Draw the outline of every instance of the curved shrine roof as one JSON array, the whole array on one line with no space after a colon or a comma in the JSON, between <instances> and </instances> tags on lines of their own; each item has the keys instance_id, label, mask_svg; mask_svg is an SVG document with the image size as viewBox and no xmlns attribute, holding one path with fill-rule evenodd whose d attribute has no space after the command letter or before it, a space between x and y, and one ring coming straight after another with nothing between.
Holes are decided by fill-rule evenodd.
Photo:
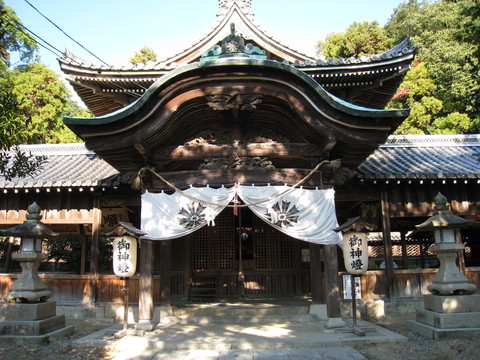
<instances>
[{"instance_id":1,"label":"curved shrine roof","mask_svg":"<svg viewBox=\"0 0 480 360\"><path fill-rule=\"evenodd\" d=\"M384 108L393 95L409 68L417 49L408 39L390 50L380 54L367 57L334 60L325 58L315 59L284 44L269 34L255 21L252 9L249 1L228 0L219 2L219 10L217 16L217 22L210 31L187 48L154 64L143 66L130 66L112 67L92 63L81 59L70 53L66 52L64 57L58 59L62 70L75 90L90 110L97 116L104 115L120 109L136 100L158 79L175 69L200 60L202 55L209 49L218 44L230 33L230 27L233 22L241 35L249 42L265 50L268 59L289 64L305 72L332 94L356 105L380 109Z\"/></svg>"},{"instance_id":2,"label":"curved shrine roof","mask_svg":"<svg viewBox=\"0 0 480 360\"><path fill-rule=\"evenodd\" d=\"M188 138L207 130L216 129L222 124L232 130L236 120L246 129L271 129L287 137L291 143L314 144L332 151L333 159L341 158L344 165L355 169L374 149L384 142L386 138L408 115L409 110L389 110L369 109L350 104L328 93L311 77L293 66L268 60L251 59L240 57L231 57L190 64L173 71L160 79L136 102L112 114L93 118L64 118L65 123L78 135L86 141L87 145L120 171L135 171L144 166L168 146L183 145ZM326 154L316 154L321 157Z\"/></svg>"}]
</instances>

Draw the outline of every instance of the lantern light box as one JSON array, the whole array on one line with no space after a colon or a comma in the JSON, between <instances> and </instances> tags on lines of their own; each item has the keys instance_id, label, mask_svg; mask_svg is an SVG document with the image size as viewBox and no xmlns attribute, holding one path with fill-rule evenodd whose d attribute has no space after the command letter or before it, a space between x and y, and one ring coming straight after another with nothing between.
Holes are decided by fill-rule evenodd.
<instances>
[{"instance_id":1,"label":"lantern light box","mask_svg":"<svg viewBox=\"0 0 480 360\"><path fill-rule=\"evenodd\" d=\"M361 274L365 273L368 269L368 249L367 234L360 232L349 232L343 234L343 247L344 263L347 271L351 274Z\"/></svg>"},{"instance_id":2,"label":"lantern light box","mask_svg":"<svg viewBox=\"0 0 480 360\"><path fill-rule=\"evenodd\" d=\"M134 275L136 271L137 255L137 238L130 236L123 236L121 237L115 237L113 243L113 268L114 272L117 276L124 277L130 277Z\"/></svg>"}]
</instances>

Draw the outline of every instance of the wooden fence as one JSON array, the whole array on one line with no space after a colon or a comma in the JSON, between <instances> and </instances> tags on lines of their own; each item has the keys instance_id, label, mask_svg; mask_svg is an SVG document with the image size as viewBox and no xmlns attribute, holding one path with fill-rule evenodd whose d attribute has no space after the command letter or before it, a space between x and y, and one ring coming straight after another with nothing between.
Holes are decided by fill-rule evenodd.
<instances>
[{"instance_id":1,"label":"wooden fence","mask_svg":"<svg viewBox=\"0 0 480 360\"><path fill-rule=\"evenodd\" d=\"M92 277L88 275L60 274L39 274L53 294L51 299L61 303L89 304L92 291ZM246 277L245 296L269 296L273 292L279 293L277 287L281 288L284 296L290 296L294 294L296 289L302 289L307 295L310 283L306 274L299 276L288 275L283 279L277 275L275 281L263 279L266 275L259 274ZM395 270L394 283L395 295L396 299L418 299L429 293L427 288L436 272L436 269L417 269L413 270ZM121 288L123 280L114 275L99 275L96 279L95 302L100 303L123 303L123 292ZM385 298L386 278L384 271L368 271L367 274L361 276L362 297L363 301ZM171 291L173 296L184 296L188 293L187 284L184 274L172 274L171 283ZM0 274L0 292L2 296L7 293L14 281L18 278L20 274ZM139 277L135 276L130 279L130 292L129 301L137 304L139 296ZM476 284L480 291L480 267L466 268L466 274L470 282ZM154 302L159 303L160 285L160 276L154 276ZM342 277L345 273L339 273L340 284L343 284ZM270 282L274 288L261 286ZM294 284L297 280L300 284Z\"/></svg>"}]
</instances>

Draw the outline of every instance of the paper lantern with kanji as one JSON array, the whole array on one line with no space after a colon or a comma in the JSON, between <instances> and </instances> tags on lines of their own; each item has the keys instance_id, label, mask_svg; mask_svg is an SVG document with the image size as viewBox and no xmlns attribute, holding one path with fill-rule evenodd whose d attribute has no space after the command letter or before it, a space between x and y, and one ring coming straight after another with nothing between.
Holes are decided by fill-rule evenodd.
<instances>
[{"instance_id":1,"label":"paper lantern with kanji","mask_svg":"<svg viewBox=\"0 0 480 360\"><path fill-rule=\"evenodd\" d=\"M345 267L347 271L351 274L361 274L365 273L368 269L368 246L367 237L365 233L361 232L346 232L343 236L343 251Z\"/></svg>"},{"instance_id":2,"label":"paper lantern with kanji","mask_svg":"<svg viewBox=\"0 0 480 360\"><path fill-rule=\"evenodd\" d=\"M123 236L121 237L115 237L113 243L113 268L114 272L117 276L124 277L130 277L134 275L136 271L137 255L137 238L130 236Z\"/></svg>"}]
</instances>

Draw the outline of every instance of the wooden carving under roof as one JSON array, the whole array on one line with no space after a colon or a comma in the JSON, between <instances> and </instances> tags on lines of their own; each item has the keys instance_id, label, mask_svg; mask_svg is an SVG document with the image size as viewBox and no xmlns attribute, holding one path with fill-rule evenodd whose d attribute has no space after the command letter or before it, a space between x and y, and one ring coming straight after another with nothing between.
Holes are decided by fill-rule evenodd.
<instances>
[{"instance_id":1,"label":"wooden carving under roof","mask_svg":"<svg viewBox=\"0 0 480 360\"><path fill-rule=\"evenodd\" d=\"M378 109L384 108L393 95L409 68L417 48L407 39L392 49L381 54L369 57L333 60L312 58L281 43L259 28L254 19L250 1L242 0L219 0L219 7L216 24L207 35L190 47L155 64L142 67L112 67L90 63L66 52L64 57L59 58L60 66L76 92L95 116L101 116L120 109L138 99L158 79L165 76L179 67L199 61L208 50L221 45L222 40L231 32L231 24L235 23L237 33L253 46L264 50L267 59L292 65L310 76L320 85L335 96L356 105Z\"/></svg>"}]
</instances>

